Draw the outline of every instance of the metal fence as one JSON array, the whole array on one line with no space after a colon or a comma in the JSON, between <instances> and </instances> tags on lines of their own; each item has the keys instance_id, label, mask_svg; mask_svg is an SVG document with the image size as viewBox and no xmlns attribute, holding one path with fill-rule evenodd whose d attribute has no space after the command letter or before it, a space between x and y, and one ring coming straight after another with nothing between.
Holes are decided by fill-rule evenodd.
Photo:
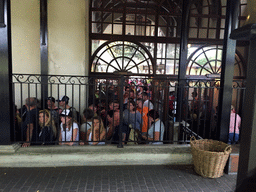
<instances>
[{"instance_id":1,"label":"metal fence","mask_svg":"<svg viewBox=\"0 0 256 192\"><path fill-rule=\"evenodd\" d=\"M14 114L15 120L11 134L11 141L39 144L95 145L106 144L116 144L120 147L125 144L171 144L188 143L191 136L193 135L199 138L209 138L216 139L218 130L217 126L218 118L218 104L220 85L219 80L209 79L189 79L177 81L177 80L164 77L154 78L149 77L145 78L139 77L117 76L113 78L101 76L97 77L75 76L61 76L53 75L49 76L35 75L13 74L13 91L15 107ZM246 87L241 79L233 82L232 104L237 112L241 116L242 104ZM50 112L48 115L46 109Z\"/></svg>"}]
</instances>

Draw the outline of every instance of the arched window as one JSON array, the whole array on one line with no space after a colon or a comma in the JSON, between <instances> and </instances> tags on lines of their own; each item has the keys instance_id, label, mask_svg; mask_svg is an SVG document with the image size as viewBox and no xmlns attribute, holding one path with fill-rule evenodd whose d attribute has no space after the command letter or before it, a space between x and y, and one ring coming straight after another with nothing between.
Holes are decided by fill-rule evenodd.
<instances>
[{"instance_id":1,"label":"arched window","mask_svg":"<svg viewBox=\"0 0 256 192\"><path fill-rule=\"evenodd\" d=\"M90 73L111 73L115 71L127 71L138 74L151 74L155 76L160 75L178 75L181 30L183 1L179 0L91 0L90 19L90 62L91 66ZM188 34L188 44L196 43L200 45L210 42L220 46L223 42L225 27L226 1L220 0L210 0L198 1L191 1L189 13ZM215 74L220 62L217 59L214 68L208 69L208 67L213 66L213 61L202 67L202 73L210 72ZM246 10L245 12L246 2L241 0L240 8L239 23L240 26L246 18ZM112 48L100 46L109 41L122 42L134 42L136 45L130 45L118 46L109 44ZM113 51L124 50L123 55L118 56L115 52L111 53L113 47ZM137 51L131 60L129 56L133 51L129 51L130 48ZM148 50L148 53L143 48L137 49L136 46L140 44ZM147 64L147 57L152 57L152 61ZM127 67L120 64L120 62L129 63ZM138 50L146 53L145 58ZM144 58L140 61L135 59L139 57Z\"/></svg>"},{"instance_id":2,"label":"arched window","mask_svg":"<svg viewBox=\"0 0 256 192\"><path fill-rule=\"evenodd\" d=\"M188 59L187 71L187 75L198 75L217 74L221 74L221 69L222 49L223 51L222 46L218 45L205 45L198 48L199 47L190 47L189 50L191 54L190 55ZM238 51L236 51L234 67L234 76L240 76L238 77L244 76L244 65L242 61L243 60L241 56Z\"/></svg>"},{"instance_id":3,"label":"arched window","mask_svg":"<svg viewBox=\"0 0 256 192\"><path fill-rule=\"evenodd\" d=\"M179 45L179 40L181 29L182 5L182 1L178 1L160 0L162 1L152 0L147 1L141 0L92 0L90 12L91 17L90 24L90 42L91 46L90 55L91 66L90 71L91 74L100 73L112 73L116 71L130 72L134 74L149 75L164 75L162 74L174 75L178 75Z\"/></svg>"},{"instance_id":4,"label":"arched window","mask_svg":"<svg viewBox=\"0 0 256 192\"><path fill-rule=\"evenodd\" d=\"M131 42L125 41L111 41L105 43L98 48L95 52L92 58L93 58L92 69L91 67L92 72L105 73L109 73L122 72L134 74L153 74L153 59L150 53L145 46L138 43Z\"/></svg>"}]
</instances>

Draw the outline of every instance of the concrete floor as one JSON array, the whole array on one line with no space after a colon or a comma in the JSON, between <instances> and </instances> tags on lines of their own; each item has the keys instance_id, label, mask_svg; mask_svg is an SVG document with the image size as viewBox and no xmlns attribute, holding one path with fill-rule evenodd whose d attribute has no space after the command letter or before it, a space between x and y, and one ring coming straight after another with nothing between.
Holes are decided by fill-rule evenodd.
<instances>
[{"instance_id":1,"label":"concrete floor","mask_svg":"<svg viewBox=\"0 0 256 192\"><path fill-rule=\"evenodd\" d=\"M216 192L234 191L236 183L236 175L228 175L224 174L222 177L214 179L205 178L195 173L192 165L132 165L130 166L91 166L69 167L20 168L0 168L0 192L59 192L57 191L63 192L67 191L74 192L143 192Z\"/></svg>"},{"instance_id":2,"label":"concrete floor","mask_svg":"<svg viewBox=\"0 0 256 192\"><path fill-rule=\"evenodd\" d=\"M15 153L8 152L0 153L0 192L6 192L11 191L15 192L22 191L29 192L67 191L106 192L126 192L144 192L148 191L169 192L191 191L196 192L215 192L234 191L236 184L236 179L237 175L229 175L225 174L221 177L215 179L205 178L195 173L193 169L193 164L190 145L161 145L157 146L149 145L128 145L123 148L117 148L117 146L110 145L110 146L46 146L32 146L28 148L20 148L16 146Z\"/></svg>"}]
</instances>

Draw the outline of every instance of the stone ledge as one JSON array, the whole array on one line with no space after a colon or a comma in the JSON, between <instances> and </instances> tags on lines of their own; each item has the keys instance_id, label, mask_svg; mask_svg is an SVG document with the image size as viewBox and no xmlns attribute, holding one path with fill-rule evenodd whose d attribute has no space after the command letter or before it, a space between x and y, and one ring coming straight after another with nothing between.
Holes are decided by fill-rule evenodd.
<instances>
[{"instance_id":1,"label":"stone ledge","mask_svg":"<svg viewBox=\"0 0 256 192\"><path fill-rule=\"evenodd\" d=\"M127 165L185 165L192 164L192 154L152 154L130 153L125 154L70 154L64 155L66 154L38 155L5 155L1 156L0 167L51 167L74 166L94 166Z\"/></svg>"},{"instance_id":2,"label":"stone ledge","mask_svg":"<svg viewBox=\"0 0 256 192\"><path fill-rule=\"evenodd\" d=\"M44 146L34 146L27 148L20 148L15 154L0 154L0 167L51 167L74 166L100 166L123 165L192 165L192 156L190 152L190 145L164 145L158 146L148 145L138 145L136 146L124 146L124 148L117 148L117 146Z\"/></svg>"},{"instance_id":3,"label":"stone ledge","mask_svg":"<svg viewBox=\"0 0 256 192\"><path fill-rule=\"evenodd\" d=\"M98 153L102 154L115 153L149 153L153 154L166 153L189 153L191 152L190 147L190 145L176 145L173 144L169 145L126 145L122 148L117 148L117 145L91 146L87 145L83 146L61 146L57 145L51 146L31 146L27 148L21 148L15 153L22 154L28 154L26 155L33 154L61 154L78 153L85 154Z\"/></svg>"},{"instance_id":4,"label":"stone ledge","mask_svg":"<svg viewBox=\"0 0 256 192\"><path fill-rule=\"evenodd\" d=\"M22 146L20 144L16 143L15 144L7 145L0 145L0 154L5 153L14 153Z\"/></svg>"}]
</instances>

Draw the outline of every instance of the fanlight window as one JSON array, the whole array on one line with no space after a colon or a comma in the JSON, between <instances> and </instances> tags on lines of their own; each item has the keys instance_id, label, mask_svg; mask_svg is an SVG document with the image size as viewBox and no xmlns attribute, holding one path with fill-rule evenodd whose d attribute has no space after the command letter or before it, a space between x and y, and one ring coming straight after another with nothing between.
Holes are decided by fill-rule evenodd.
<instances>
[{"instance_id":1,"label":"fanlight window","mask_svg":"<svg viewBox=\"0 0 256 192\"><path fill-rule=\"evenodd\" d=\"M113 42L107 42L100 46L95 52L93 56L93 62L91 72L106 73L123 72L135 74L153 74L152 62L152 58L150 54L146 48L142 45L131 42L125 41L115 41Z\"/></svg>"},{"instance_id":2,"label":"fanlight window","mask_svg":"<svg viewBox=\"0 0 256 192\"><path fill-rule=\"evenodd\" d=\"M217 74L221 74L222 50L223 50L222 46L214 45L210 45L212 46L203 46L199 48L190 47L189 50L189 54L191 54L188 59L187 74L188 75L198 75ZM238 55L240 54L236 54L234 66L234 76L243 76L244 72L242 62L240 57Z\"/></svg>"}]
</instances>

